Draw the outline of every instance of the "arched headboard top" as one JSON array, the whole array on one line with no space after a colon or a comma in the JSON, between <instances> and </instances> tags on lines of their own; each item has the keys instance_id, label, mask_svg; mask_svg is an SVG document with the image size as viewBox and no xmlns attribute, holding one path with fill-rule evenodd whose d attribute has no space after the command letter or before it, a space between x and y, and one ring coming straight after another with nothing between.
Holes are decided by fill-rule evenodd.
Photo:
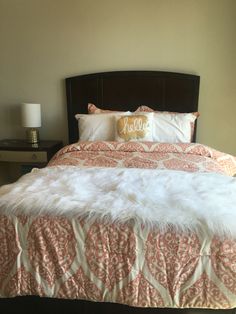
<instances>
[{"instance_id":1,"label":"arched headboard top","mask_svg":"<svg viewBox=\"0 0 236 314\"><path fill-rule=\"evenodd\" d=\"M170 72L156 71L117 71L115 72L106 72L82 75L71 77L66 79L67 108L68 118L69 142L72 143L78 141L78 125L74 116L78 113L87 113L87 107L89 102L94 104L100 108L127 111L135 111L139 105L145 105L160 111L187 112L194 112L198 110L198 101L200 77L196 75ZM195 129L194 140L196 136L196 131Z\"/></svg>"}]
</instances>

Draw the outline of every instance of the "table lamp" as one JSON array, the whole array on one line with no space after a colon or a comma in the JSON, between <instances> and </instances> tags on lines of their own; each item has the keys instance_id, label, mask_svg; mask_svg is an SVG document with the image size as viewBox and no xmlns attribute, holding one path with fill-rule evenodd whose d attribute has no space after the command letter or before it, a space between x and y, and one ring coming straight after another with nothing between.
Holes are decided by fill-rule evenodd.
<instances>
[{"instance_id":1,"label":"table lamp","mask_svg":"<svg viewBox=\"0 0 236 314\"><path fill-rule=\"evenodd\" d=\"M39 141L39 132L37 128L41 127L41 106L40 104L30 103L23 103L21 107L22 119L22 123L23 127L27 128L26 131L27 142L33 144L38 143Z\"/></svg>"}]
</instances>

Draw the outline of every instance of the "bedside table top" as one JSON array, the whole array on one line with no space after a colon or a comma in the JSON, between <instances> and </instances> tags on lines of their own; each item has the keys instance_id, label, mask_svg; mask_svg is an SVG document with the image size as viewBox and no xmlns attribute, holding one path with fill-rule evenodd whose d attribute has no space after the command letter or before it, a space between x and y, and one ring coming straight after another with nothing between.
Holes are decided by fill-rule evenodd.
<instances>
[{"instance_id":1,"label":"bedside table top","mask_svg":"<svg viewBox=\"0 0 236 314\"><path fill-rule=\"evenodd\" d=\"M62 141L44 140L43 140L36 144L30 144L25 141L27 140L11 139L3 139L5 140L0 140L0 150L22 151L47 151L53 149L58 149L62 148Z\"/></svg>"}]
</instances>

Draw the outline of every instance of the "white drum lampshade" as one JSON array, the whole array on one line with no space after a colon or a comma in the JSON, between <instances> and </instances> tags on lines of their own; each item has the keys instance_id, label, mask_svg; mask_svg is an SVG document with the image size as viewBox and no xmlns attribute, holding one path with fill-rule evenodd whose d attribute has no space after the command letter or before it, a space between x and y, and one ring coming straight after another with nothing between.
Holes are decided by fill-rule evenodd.
<instances>
[{"instance_id":1,"label":"white drum lampshade","mask_svg":"<svg viewBox=\"0 0 236 314\"><path fill-rule=\"evenodd\" d=\"M39 133L37 128L41 127L41 106L40 104L30 103L23 103L21 108L22 118L22 126L27 128L26 134L27 132L27 142L32 144L40 142L39 141Z\"/></svg>"}]
</instances>

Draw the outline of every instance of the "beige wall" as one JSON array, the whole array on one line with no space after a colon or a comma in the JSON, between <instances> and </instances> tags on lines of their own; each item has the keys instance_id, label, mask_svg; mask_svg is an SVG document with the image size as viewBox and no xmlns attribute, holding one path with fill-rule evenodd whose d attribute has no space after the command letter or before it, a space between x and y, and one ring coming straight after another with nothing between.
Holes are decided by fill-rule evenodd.
<instances>
[{"instance_id":1,"label":"beige wall","mask_svg":"<svg viewBox=\"0 0 236 314\"><path fill-rule=\"evenodd\" d=\"M198 74L201 78L201 87L199 107L200 113L197 141L236 155L236 88L235 84L236 56L236 0L230 0L36 0L0 0L0 138L24 138L24 131L20 125L19 112L19 102L38 102L42 104L43 124L41 131L41 139L60 139L67 140L67 128L64 78L73 75L101 71L137 69L144 70L167 70Z\"/></svg>"}]
</instances>

